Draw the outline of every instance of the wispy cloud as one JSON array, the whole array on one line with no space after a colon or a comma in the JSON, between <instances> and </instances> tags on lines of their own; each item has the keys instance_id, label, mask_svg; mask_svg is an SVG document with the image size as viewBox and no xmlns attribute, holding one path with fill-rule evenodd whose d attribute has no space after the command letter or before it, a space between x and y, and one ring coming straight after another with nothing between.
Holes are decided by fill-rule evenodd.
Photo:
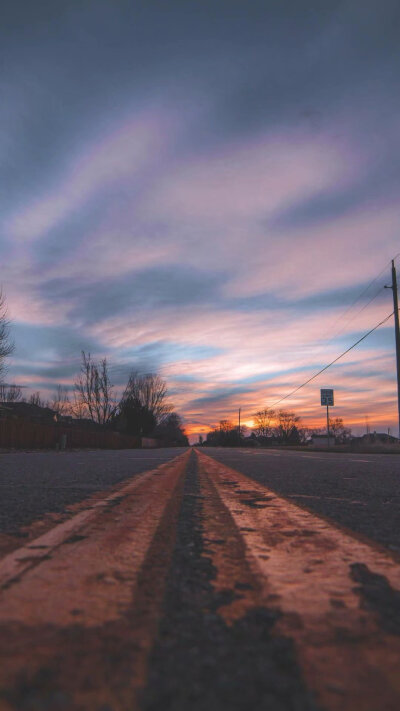
<instances>
[{"instance_id":1,"label":"wispy cloud","mask_svg":"<svg viewBox=\"0 0 400 711\"><path fill-rule=\"evenodd\" d=\"M399 249L400 210L397 201L400 182L397 75L399 3L388 1L383 12L377 2L354 2L335 7L255 3L249 8L237 3L169 3L167 8L100 5L94 14L88 7L26 11L29 23L16 34L3 31L2 40L8 72L1 84L5 100L0 113L0 149L3 155L0 240L4 286L14 324L16 351L11 373L22 383L49 389L53 381L72 382L81 347L109 357L119 387L131 367L158 369L169 381L173 400L195 432L242 408L249 422L256 408L279 398L353 342L391 310L390 293L384 292L363 311L359 309L375 292L373 288L345 319L341 314ZM394 423L393 337L388 326L326 375L338 391L338 412L360 425L369 407L379 423ZM308 421L319 418L318 382L284 403L303 412ZM20 27L11 7L5 14L4 27ZM382 273L377 288L390 277Z\"/></svg>"},{"instance_id":2,"label":"wispy cloud","mask_svg":"<svg viewBox=\"0 0 400 711\"><path fill-rule=\"evenodd\" d=\"M94 196L101 200L105 190L115 188L120 191L122 182L124 192L135 189L135 182L143 182L146 178L146 172L160 160L160 155L164 151L169 130L170 117L165 114L162 118L150 111L141 111L139 115L128 121L106 137L100 137L96 143L77 156L66 176L56 188L52 187L20 213L10 218L5 230L13 240L29 241L44 237L61 222L77 211Z\"/></svg>"}]
</instances>

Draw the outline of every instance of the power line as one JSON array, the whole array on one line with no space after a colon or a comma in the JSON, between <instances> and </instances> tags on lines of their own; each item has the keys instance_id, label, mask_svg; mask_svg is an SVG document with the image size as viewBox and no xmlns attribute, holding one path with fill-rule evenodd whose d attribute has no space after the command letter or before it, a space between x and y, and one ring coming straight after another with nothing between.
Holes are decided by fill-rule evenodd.
<instances>
[{"instance_id":1,"label":"power line","mask_svg":"<svg viewBox=\"0 0 400 711\"><path fill-rule=\"evenodd\" d=\"M331 326L325 330L321 337L320 344L317 348L317 352L323 350L321 349L332 343L336 338L342 334L345 330L375 299L379 297L386 287L382 285L374 295L358 310L347 318L342 326L330 336L329 340L322 343L321 342L337 323L347 315L360 300L381 277L389 266L392 260L389 260L381 270L374 278L361 292L357 298L338 316L334 320ZM398 252L393 259L395 262L400 256L400 252Z\"/></svg>"},{"instance_id":2,"label":"power line","mask_svg":"<svg viewBox=\"0 0 400 711\"><path fill-rule=\"evenodd\" d=\"M343 327L333 335L325 345L329 344L345 331L344 330L355 320L355 318L358 316L385 290L385 286L381 286L375 294L357 311L352 315L350 319L347 319Z\"/></svg>"},{"instance_id":3,"label":"power line","mask_svg":"<svg viewBox=\"0 0 400 711\"><path fill-rule=\"evenodd\" d=\"M375 326L335 359L312 376L306 381L282 398L271 405L271 409L297 392L308 384L316 378L330 367L337 362L360 343L364 340L372 333L389 320L393 316L394 310L384 319Z\"/></svg>"},{"instance_id":4,"label":"power line","mask_svg":"<svg viewBox=\"0 0 400 711\"><path fill-rule=\"evenodd\" d=\"M391 260L389 260L382 269L377 275L361 292L358 296L340 315L336 317L331 326L327 329L322 337L332 329L333 329L336 324L343 319L369 290L378 280L382 276L385 271L391 264ZM400 256L400 252L395 255L396 256L392 259L396 260ZM338 330L340 334L344 327ZM354 320L355 316L351 317L351 321ZM332 339L335 338L337 334L332 337ZM371 302L368 302L367 306ZM346 321L347 326L348 321Z\"/></svg>"}]
</instances>

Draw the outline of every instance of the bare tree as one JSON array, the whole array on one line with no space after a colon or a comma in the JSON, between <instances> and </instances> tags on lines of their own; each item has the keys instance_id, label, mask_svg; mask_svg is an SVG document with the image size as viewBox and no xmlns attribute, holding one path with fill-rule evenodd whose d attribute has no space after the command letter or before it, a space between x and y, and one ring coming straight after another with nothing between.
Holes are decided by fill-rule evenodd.
<instances>
[{"instance_id":1,"label":"bare tree","mask_svg":"<svg viewBox=\"0 0 400 711\"><path fill-rule=\"evenodd\" d=\"M29 404L35 405L39 407L47 407L48 403L43 400L42 399L39 391L35 391L37 392L32 393L29 399Z\"/></svg>"},{"instance_id":2,"label":"bare tree","mask_svg":"<svg viewBox=\"0 0 400 711\"><path fill-rule=\"evenodd\" d=\"M113 394L113 386L110 380L106 358L104 358L97 363L92 360L90 352L87 354L82 350L82 359L81 370L75 386L76 400L86 409L89 416L93 421L103 425L108 423L116 412L116 406Z\"/></svg>"},{"instance_id":3,"label":"bare tree","mask_svg":"<svg viewBox=\"0 0 400 711\"><path fill-rule=\"evenodd\" d=\"M9 403L21 401L22 399L22 391L20 386L13 384L0 383L0 402L5 402Z\"/></svg>"},{"instance_id":4,"label":"bare tree","mask_svg":"<svg viewBox=\"0 0 400 711\"><path fill-rule=\"evenodd\" d=\"M121 400L121 406L128 401L137 403L142 408L153 416L157 426L173 411L173 405L167 402L168 392L166 382L158 375L153 373L141 375L136 372L132 372Z\"/></svg>"},{"instance_id":5,"label":"bare tree","mask_svg":"<svg viewBox=\"0 0 400 711\"><path fill-rule=\"evenodd\" d=\"M276 414L274 410L269 408L265 408L260 410L254 414L254 426L255 434L259 437L267 437L271 435L273 429L272 424Z\"/></svg>"},{"instance_id":6,"label":"bare tree","mask_svg":"<svg viewBox=\"0 0 400 711\"><path fill-rule=\"evenodd\" d=\"M10 356L14 349L14 344L10 338L10 323L7 317L7 311L5 298L0 289L0 380L5 370L5 361L8 356Z\"/></svg>"},{"instance_id":7,"label":"bare tree","mask_svg":"<svg viewBox=\"0 0 400 711\"><path fill-rule=\"evenodd\" d=\"M235 429L235 428L234 424L230 421L225 419L221 420L220 420L218 428L220 432L226 433L231 431Z\"/></svg>"},{"instance_id":8,"label":"bare tree","mask_svg":"<svg viewBox=\"0 0 400 711\"><path fill-rule=\"evenodd\" d=\"M279 410L277 414L278 424L275 430L277 435L282 441L287 442L292 439L293 439L296 433L298 434L297 427L301 420L300 416L295 415L295 413L290 411L284 410Z\"/></svg>"},{"instance_id":9,"label":"bare tree","mask_svg":"<svg viewBox=\"0 0 400 711\"><path fill-rule=\"evenodd\" d=\"M71 406L67 387L63 386L59 384L52 398L49 403L49 407L56 412L60 416L66 415L71 411Z\"/></svg>"},{"instance_id":10,"label":"bare tree","mask_svg":"<svg viewBox=\"0 0 400 711\"><path fill-rule=\"evenodd\" d=\"M79 395L75 389L73 395L73 399L70 405L70 410L72 415L76 418L80 419L84 419L88 418L89 414L88 409L84 402L81 400Z\"/></svg>"},{"instance_id":11,"label":"bare tree","mask_svg":"<svg viewBox=\"0 0 400 711\"><path fill-rule=\"evenodd\" d=\"M344 442L350 438L351 434L351 429L345 427L344 423L343 418L338 417L334 418L329 418L329 429L331 434L340 442Z\"/></svg>"}]
</instances>

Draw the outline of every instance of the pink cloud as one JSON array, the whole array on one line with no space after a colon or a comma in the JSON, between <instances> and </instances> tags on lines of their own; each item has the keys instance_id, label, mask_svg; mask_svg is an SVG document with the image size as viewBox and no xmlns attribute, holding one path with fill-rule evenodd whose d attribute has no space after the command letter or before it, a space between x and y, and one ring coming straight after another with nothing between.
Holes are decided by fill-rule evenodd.
<instances>
[{"instance_id":1,"label":"pink cloud","mask_svg":"<svg viewBox=\"0 0 400 711\"><path fill-rule=\"evenodd\" d=\"M204 225L210 220L221 221L226 225L239 220L254 220L260 217L265 218L274 211L289 205L294 201L310 197L322 190L335 185L339 179L350 181L356 171L356 164L350 155L322 137L314 138L296 133L290 134L277 133L266 135L244 145L226 145L217 153L176 165L170 174L161 179L151 200L151 209L162 215L183 220L200 220Z\"/></svg>"},{"instance_id":2,"label":"pink cloud","mask_svg":"<svg viewBox=\"0 0 400 711\"><path fill-rule=\"evenodd\" d=\"M163 366L162 373L176 392L174 402L191 426L196 427L196 422L204 426L215 424L222 417L234 418L238 407L242 406L244 422L260 407L271 405L296 387L345 349L342 342L340 347L335 343L321 345L320 336L326 329L327 319L334 319L337 309L327 313L312 313L299 319L298 314L289 311L249 313L215 312L211 316L200 309L181 309L179 319L174 322L173 313L167 310L144 318L138 313L128 326L122 322L108 322L95 328L93 333L116 349L157 340L190 345L212 345L223 349L222 353L206 358L179 359ZM322 422L323 414L319 405L319 388L328 385L337 388L337 415L344 416L350 425L363 420L365 411L373 414L381 422L393 426L396 408L396 392L394 374L394 354L386 349L377 351L364 344L363 349L354 350L337 366L333 367L312 384L281 403L280 407L294 409L310 424ZM249 383L247 392L235 394L218 403L191 408L190 402L245 383L247 378ZM358 316L356 327L359 332L366 331L386 313L383 304L374 304ZM194 380L193 385L180 382L180 376L190 375ZM350 323L346 330L350 337L355 325ZM392 381L385 378L388 371L393 373ZM261 380L250 381L257 376L261 376ZM382 372L381 377L375 375L375 371Z\"/></svg>"},{"instance_id":3,"label":"pink cloud","mask_svg":"<svg viewBox=\"0 0 400 711\"><path fill-rule=\"evenodd\" d=\"M263 292L279 290L280 295L287 294L289 298L306 296L314 293L347 287L359 281L361 276L364 283L375 277L380 268L398 251L398 237L400 226L400 209L398 204L384 204L378 209L374 206L368 209L356 210L348 216L333 218L324 224L312 227L292 229L279 236L271 235L267 238L259 233L258 246L250 251L244 268L228 283L226 294L247 296Z\"/></svg>"}]
</instances>

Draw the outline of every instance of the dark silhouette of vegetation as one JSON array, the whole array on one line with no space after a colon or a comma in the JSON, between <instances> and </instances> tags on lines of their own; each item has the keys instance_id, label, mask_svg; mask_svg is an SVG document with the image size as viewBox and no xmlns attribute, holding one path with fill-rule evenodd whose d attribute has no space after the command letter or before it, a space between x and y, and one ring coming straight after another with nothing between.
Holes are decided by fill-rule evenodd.
<instances>
[{"instance_id":1,"label":"dark silhouette of vegetation","mask_svg":"<svg viewBox=\"0 0 400 711\"><path fill-rule=\"evenodd\" d=\"M207 434L206 445L215 446L241 446L246 443L249 446L254 446L258 443L266 445L269 444L296 444L300 442L300 437L298 427L301 418L290 411L282 410L275 412L269 409L265 409L257 412L254 417L255 427L252 437L248 437L248 429L244 424L240 429L227 420L221 420L218 427Z\"/></svg>"},{"instance_id":2,"label":"dark silhouette of vegetation","mask_svg":"<svg viewBox=\"0 0 400 711\"><path fill-rule=\"evenodd\" d=\"M229 420L221 420L218 427L213 429L212 431L207 434L206 443L205 441L206 446L212 446L233 447L242 445L244 433L242 427L240 433L238 427L233 425Z\"/></svg>"},{"instance_id":3,"label":"dark silhouette of vegetation","mask_svg":"<svg viewBox=\"0 0 400 711\"><path fill-rule=\"evenodd\" d=\"M279 410L277 413L277 425L275 428L275 434L279 442L286 444L296 444L300 442L298 427L301 420L300 416L296 416L294 412L286 410Z\"/></svg>"},{"instance_id":4,"label":"dark silhouette of vegetation","mask_svg":"<svg viewBox=\"0 0 400 711\"><path fill-rule=\"evenodd\" d=\"M122 398L121 403L125 400L130 399L137 402L153 416L156 424L160 424L167 415L172 412L173 406L167 401L168 392L166 383L159 375L152 373L142 375L136 372L132 372Z\"/></svg>"},{"instance_id":5,"label":"dark silhouette of vegetation","mask_svg":"<svg viewBox=\"0 0 400 711\"><path fill-rule=\"evenodd\" d=\"M166 382L157 374L151 373L142 375L134 371L130 376L112 425L121 432L141 437L152 437L167 445L188 446L188 440L183 428L180 416L173 411L173 406L168 400L168 391Z\"/></svg>"},{"instance_id":6,"label":"dark silhouette of vegetation","mask_svg":"<svg viewBox=\"0 0 400 711\"><path fill-rule=\"evenodd\" d=\"M138 438L145 437L154 438L167 445L188 446L188 440L183 428L182 421L179 415L173 411L173 406L168 400L167 384L159 375L152 373L142 375L132 372L119 403L109 376L109 368L106 358L96 362L89 353L82 352L81 369L74 388L72 401L66 386L58 385L51 399L47 402L43 400L39 391L32 393L27 404L52 413L56 422L68 422L71 426L75 420L80 427L89 426L111 430ZM0 403L23 401L21 389L15 385L0 384Z\"/></svg>"},{"instance_id":7,"label":"dark silhouette of vegetation","mask_svg":"<svg viewBox=\"0 0 400 711\"><path fill-rule=\"evenodd\" d=\"M110 380L108 364L106 357L97 362L93 361L90 353L86 354L83 350L81 368L75 387L76 402L83 412L93 421L99 424L104 425L108 424L114 416L117 408L114 398L114 388Z\"/></svg>"},{"instance_id":8,"label":"dark silhouette of vegetation","mask_svg":"<svg viewBox=\"0 0 400 711\"><path fill-rule=\"evenodd\" d=\"M49 407L60 416L65 416L71 414L71 403L69 397L68 388L59 384L51 400L49 401L48 406Z\"/></svg>"},{"instance_id":9,"label":"dark silhouette of vegetation","mask_svg":"<svg viewBox=\"0 0 400 711\"><path fill-rule=\"evenodd\" d=\"M351 434L351 429L345 427L344 424L343 418L338 417L334 418L329 418L329 427L330 433L335 439L339 443L343 443L347 442L350 438Z\"/></svg>"},{"instance_id":10,"label":"dark silhouette of vegetation","mask_svg":"<svg viewBox=\"0 0 400 711\"><path fill-rule=\"evenodd\" d=\"M274 410L269 408L265 408L255 413L253 417L254 423L254 432L257 437L265 438L271 436L273 429L273 422L276 414Z\"/></svg>"},{"instance_id":11,"label":"dark silhouette of vegetation","mask_svg":"<svg viewBox=\"0 0 400 711\"><path fill-rule=\"evenodd\" d=\"M221 420L218 426L209 432L204 443L207 446L224 446L228 447L239 446L270 446L308 444L314 435L321 434L327 432L321 428L312 428L302 425L300 416L289 410L281 410L275 411L269 408L265 408L256 412L253 417L254 427L252 433L248 437L248 428L243 424L240 431L228 420ZM337 444L348 442L351 437L351 430L345 427L342 418L330 419L330 431Z\"/></svg>"},{"instance_id":12,"label":"dark silhouette of vegetation","mask_svg":"<svg viewBox=\"0 0 400 711\"><path fill-rule=\"evenodd\" d=\"M169 445L180 446L188 446L188 439L184 431L181 418L177 413L172 412L166 416L160 424L158 424L154 431L154 435L156 438Z\"/></svg>"},{"instance_id":13,"label":"dark silhouette of vegetation","mask_svg":"<svg viewBox=\"0 0 400 711\"><path fill-rule=\"evenodd\" d=\"M22 400L22 390L19 385L12 384L0 383L0 402L6 403L10 403L17 402Z\"/></svg>"},{"instance_id":14,"label":"dark silhouette of vegetation","mask_svg":"<svg viewBox=\"0 0 400 711\"><path fill-rule=\"evenodd\" d=\"M122 399L119 406L119 411L114 420L114 426L121 431L136 436L149 436L155 428L157 423L154 414L149 411L136 397L129 396Z\"/></svg>"},{"instance_id":15,"label":"dark silhouette of vegetation","mask_svg":"<svg viewBox=\"0 0 400 711\"><path fill-rule=\"evenodd\" d=\"M29 404L44 408L47 407L47 403L42 399L39 391L35 391L37 392L32 393L28 400Z\"/></svg>"},{"instance_id":16,"label":"dark silhouette of vegetation","mask_svg":"<svg viewBox=\"0 0 400 711\"><path fill-rule=\"evenodd\" d=\"M5 298L2 292L0 290L0 382L1 380L6 368L6 360L12 353L14 349L14 344L10 337L10 323L7 317L7 311Z\"/></svg>"},{"instance_id":17,"label":"dark silhouette of vegetation","mask_svg":"<svg viewBox=\"0 0 400 711\"><path fill-rule=\"evenodd\" d=\"M136 372L132 372L129 378L128 383L119 404L118 411L114 421L119 430L138 436L149 436L159 427L172 411L173 407L167 400L168 392L166 383L159 375L151 373L142 375Z\"/></svg>"}]
</instances>

